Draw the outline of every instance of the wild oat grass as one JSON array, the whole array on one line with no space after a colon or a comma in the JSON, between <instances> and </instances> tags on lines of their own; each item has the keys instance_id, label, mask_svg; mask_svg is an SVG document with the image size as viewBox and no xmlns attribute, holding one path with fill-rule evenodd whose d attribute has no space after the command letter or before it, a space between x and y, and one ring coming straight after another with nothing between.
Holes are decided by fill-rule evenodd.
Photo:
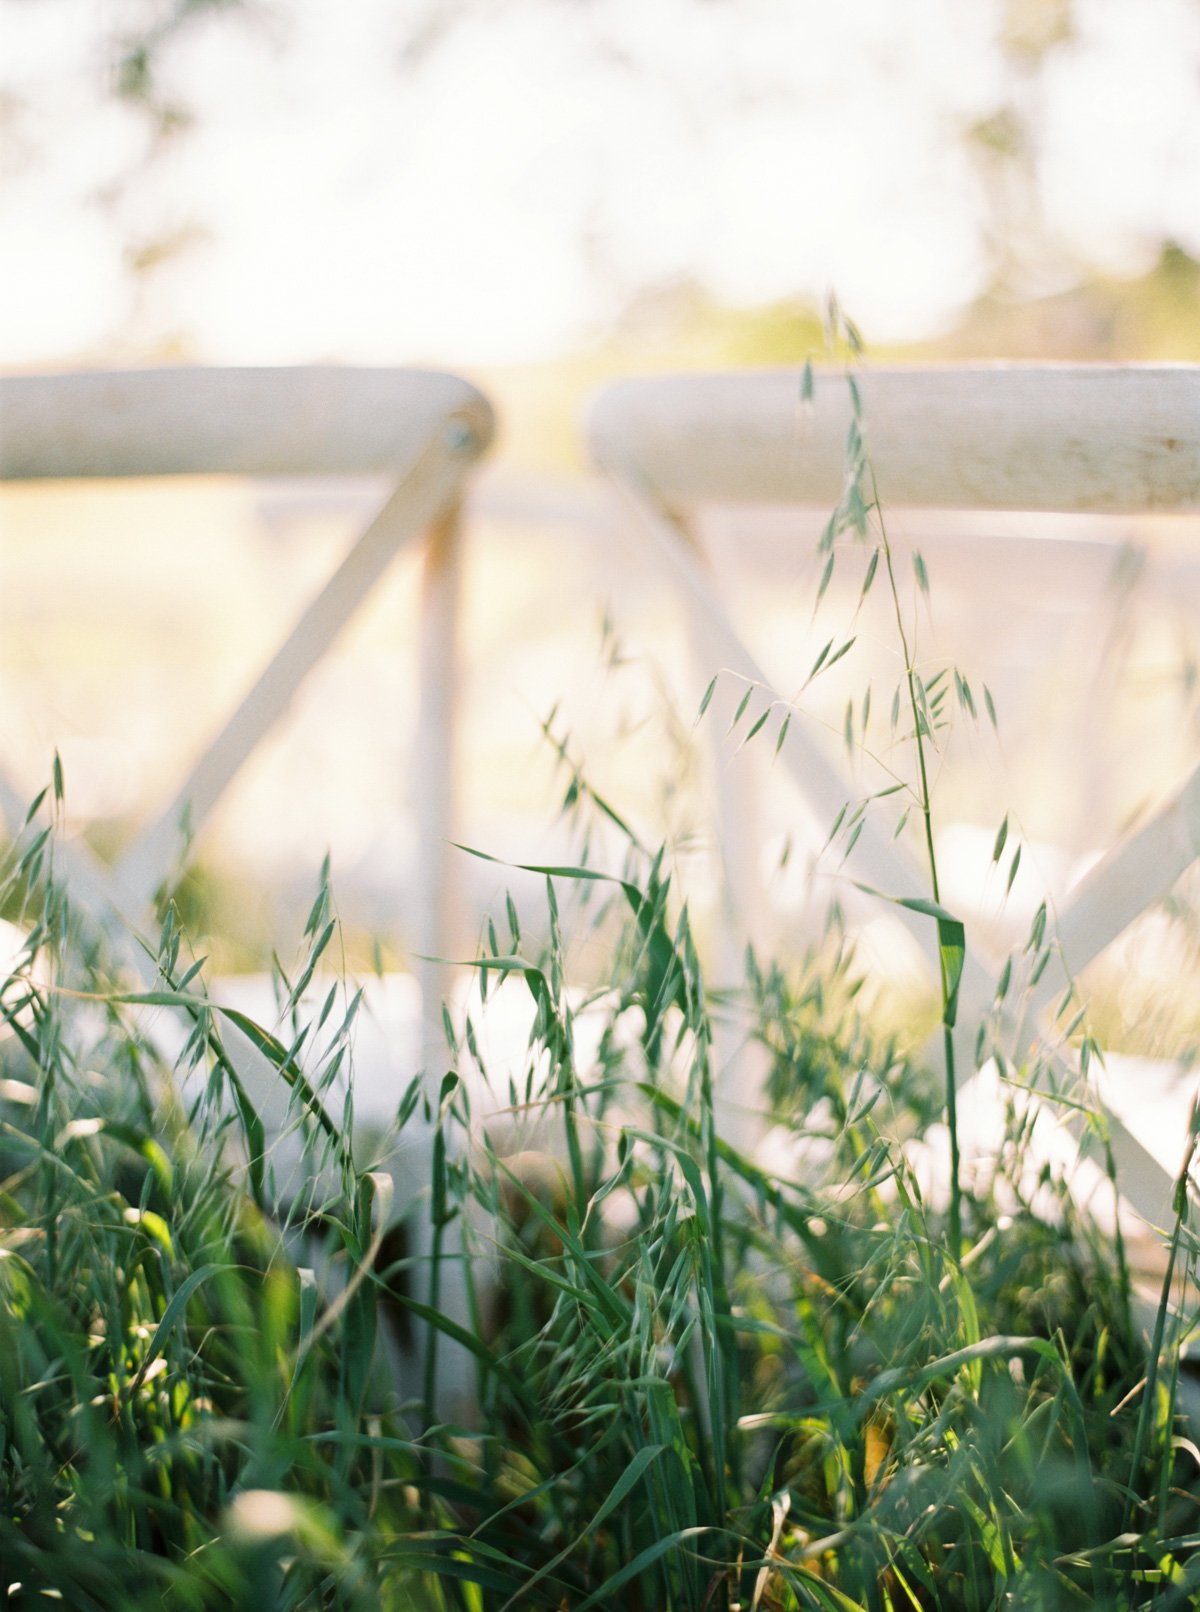
<instances>
[{"instance_id":1,"label":"wild oat grass","mask_svg":"<svg viewBox=\"0 0 1200 1612\"><path fill-rule=\"evenodd\" d=\"M1136 1322L1125 1256L1033 1152L1033 1106L1014 1063L993 1171L966 1173L958 1156L952 1037L965 935L939 900L929 777L951 705L977 716L969 681L916 661L856 410L845 495L822 543L827 556L889 586L904 663L888 740L911 763L899 786L923 832L941 971L944 1065L935 1071L872 1034L851 949L836 933L800 968L749 957L745 990L714 999L706 988L685 900L631 833L619 872L545 867L550 942L532 946L511 903L477 963L481 1007L450 1031L446 1071L397 1096L397 1128L428 1122L430 1179L405 1251L388 1230L387 1158L355 1158L348 1070L356 1002L303 1006L336 929L323 875L295 970L280 980L280 1025L269 1031L212 1004L172 908L138 972L118 958L54 872L59 775L8 858L0 907L24 938L0 990L0 1486L0 1584L15 1607L56 1597L72 1608L380 1608L664 1612L1100 1606L1163 1609L1200 1603L1199 1455L1177 1410L1182 1351L1195 1326L1190 1150L1177 1183L1166 1273L1149 1340ZM787 1168L768 1169L719 1134L714 1095L717 1032L757 1045ZM230 1028L266 1058L288 1100L287 1145L307 1161L298 1192L274 1168L281 1147L239 1077ZM481 1017L497 992L527 994L534 1022L521 1069L485 1069ZM558 907L570 894L610 943L607 966L585 991L573 981ZM947 1125L947 1201L923 1193L913 1148ZM594 794L562 745L568 804L624 831L621 815ZM474 1372L473 1413L449 1423L443 1369L455 1355ZM1106 1157L1103 1119L1092 1112L1085 1068L1057 1095L1080 1110L1096 1156ZM402 1309L420 1341L420 1369L405 1371L384 1334ZM183 1054L169 1057L153 1014L184 1026ZM834 853L851 848L862 809L833 825ZM864 743L868 712L850 708L847 741ZM812 676L850 651L829 644ZM1001 825L995 860L1013 868Z\"/></svg>"},{"instance_id":2,"label":"wild oat grass","mask_svg":"<svg viewBox=\"0 0 1200 1612\"><path fill-rule=\"evenodd\" d=\"M270 1149L223 1048L221 1016L186 975L168 919L154 991L114 979L54 882L39 871L25 956L6 984L1 1389L4 1447L0 1553L13 1605L54 1589L72 1606L843 1607L1142 1604L1188 1568L1193 1456L1177 1452L1170 1402L1182 1322L1164 1305L1151 1384L1119 1257L1057 1181L1030 1177L1028 1114L1012 1100L998 1168L986 1191L960 1191L963 1257L954 1259L946 1213L926 1203L903 1145L941 1111L926 1071L877 1044L845 999L756 964L746 998L724 1005L768 1050L774 1110L797 1144L794 1174L772 1175L726 1144L713 1127L713 1017L683 909L656 864L634 868L613 893L629 915L610 978L587 999L571 988L557 931L545 957L524 958L518 932L480 961L491 990L530 992L536 1015L527 1070L486 1122L470 1115L467 1037L439 1093L431 1167L432 1258L402 1274L377 1267L371 1201L380 1188L320 1120L322 1071L265 1031L258 1038L291 1090L325 1199L284 1208L270 1200ZM397 1293L429 1340L419 1401L404 1405L376 1333ZM478 1415L469 1429L438 1422L438 1364L448 1348L466 1349L477 1371ZM192 1025L188 1078L169 1068L143 1023L148 1002ZM501 1274L458 1323L437 1310L449 1263ZM532 1161L521 1132L542 1111L552 1115L557 1157ZM324 1291L296 1267L320 1259L343 1275ZM1185 1205L1175 1246L1191 1262ZM581 1018L595 1056L576 1055Z\"/></svg>"}]
</instances>

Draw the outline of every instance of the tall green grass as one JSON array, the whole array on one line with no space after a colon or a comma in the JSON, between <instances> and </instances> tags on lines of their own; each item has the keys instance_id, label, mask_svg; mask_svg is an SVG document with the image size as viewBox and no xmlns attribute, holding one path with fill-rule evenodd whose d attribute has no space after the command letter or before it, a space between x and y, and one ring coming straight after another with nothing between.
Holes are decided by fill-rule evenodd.
<instances>
[{"instance_id":1,"label":"tall green grass","mask_svg":"<svg viewBox=\"0 0 1200 1612\"><path fill-rule=\"evenodd\" d=\"M0 991L0 1584L12 1606L219 1608L415 1608L438 1612L734 1612L1184 1606L1200 1603L1199 1453L1178 1407L1196 1295L1190 1146L1177 1183L1161 1292L1146 1336L1123 1253L1034 1150L1032 1102L1012 1062L993 1170L967 1171L959 1160L951 1041L964 932L939 900L930 778L954 693L968 719L975 701L962 674L923 669L912 646L856 408L845 495L822 543L826 556L888 581L904 660L890 734L929 857L928 917L938 936L946 1059L938 1069L875 1033L851 947L835 926L801 966L748 956L745 989L713 998L666 851L648 852L560 747L570 809L595 813L624 843L612 875L589 865L544 868L549 938L531 941L511 901L477 961L478 1001L449 1032L446 1066L397 1096L396 1128L428 1126L430 1180L403 1241L391 1231L387 1151L356 1157L349 1069L357 1000L313 984L337 937L324 873L294 967L279 975L280 1024L268 1030L212 1003L172 908L138 969L74 903L53 862L62 777L35 807L4 868L0 909L24 938ZM719 1133L716 1050L734 1039L758 1049L779 1165L770 1168ZM520 1067L487 1068L486 1015L514 992L527 1001L532 1030ZM268 1120L239 1074L234 1042L266 1059L283 1100ZM1101 1159L1107 1142L1083 1073L1057 1092ZM607 961L580 985L568 934L584 913ZM947 1126L948 1190L930 1191L916 1160ZM846 851L862 814L856 807L830 838ZM444 1375L467 1364L468 1404Z\"/></svg>"},{"instance_id":2,"label":"tall green grass","mask_svg":"<svg viewBox=\"0 0 1200 1612\"><path fill-rule=\"evenodd\" d=\"M141 978L115 966L105 941L54 876L52 829L44 827L10 860L0 899L26 937L0 992L3 1020L0 1143L0 1563L9 1605L42 1605L47 1595L75 1608L315 1605L378 1605L380 1538L412 1527L415 1511L399 1478L420 1468L409 1430L372 1388L378 1303L372 1199L391 1182L358 1170L326 1107L337 1036L322 1068L302 1072L303 1045L291 1046L241 1020L292 1096L291 1118L325 1197L283 1206L273 1199L267 1135L223 1046L231 1020L210 1005L171 912ZM326 888L315 905L297 987L328 936ZM165 1058L153 1016L167 1012L182 1020L185 1044L178 1060ZM333 1291L321 1296L301 1255L334 1271Z\"/></svg>"},{"instance_id":3,"label":"tall green grass","mask_svg":"<svg viewBox=\"0 0 1200 1612\"><path fill-rule=\"evenodd\" d=\"M1193 1506L1169 1417L1173 1314L1158 1344L1164 1366L1138 1406L1145 1361L1114 1252L1057 1182L1027 1182L1028 1116L1011 1101L1000 1170L985 1191L962 1191L964 1258L952 1257L945 1211L927 1203L901 1145L938 1111L927 1073L874 1041L849 1000L756 964L740 1013L769 1054L775 1111L798 1145L795 1176L773 1176L726 1144L713 1127L713 1019L688 922L658 863L635 854L612 898L628 914L608 977L587 999L573 989L557 928L544 957L527 958L517 932L480 962L491 990L529 992L535 1015L527 1069L485 1124L473 1119L459 1072L442 1081L430 1170L434 1258L409 1271L406 1291L373 1260L375 1175L363 1174L320 1116L320 1070L264 1031L257 1038L288 1085L327 1199L283 1210L270 1200L269 1147L224 1051L221 1015L187 976L168 918L153 991L111 977L99 945L35 857L14 870L8 905L29 890L27 954L6 984L1 1383L4 1446L0 1554L14 1605L54 1589L72 1606L835 1607L1043 1605L1096 1596L1148 1598L1145 1576L1187 1561ZM419 1400L404 1406L374 1334L397 1294L431 1342L467 1352L477 1372L478 1415L469 1429L439 1422L438 1353L429 1347ZM457 1323L437 1309L445 1265L470 1254L499 1277ZM143 1022L151 1004L191 1025L187 1080L169 1070ZM307 1259L344 1270L324 1291L296 1267ZM521 1133L537 1114L546 1155L533 1159ZM597 1053L582 1067L575 1051L582 1019ZM597 875L550 873L550 889Z\"/></svg>"}]
</instances>

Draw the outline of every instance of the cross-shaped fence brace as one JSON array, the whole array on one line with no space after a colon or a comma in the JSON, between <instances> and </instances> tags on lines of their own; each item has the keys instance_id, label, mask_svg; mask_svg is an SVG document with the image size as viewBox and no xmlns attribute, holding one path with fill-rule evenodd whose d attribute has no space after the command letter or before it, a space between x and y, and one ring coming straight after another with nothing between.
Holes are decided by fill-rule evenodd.
<instances>
[{"instance_id":1,"label":"cross-shaped fence brace","mask_svg":"<svg viewBox=\"0 0 1200 1612\"><path fill-rule=\"evenodd\" d=\"M1200 367L1183 365L1055 366L989 364L942 369L869 369L855 373L870 461L882 505L895 507L1125 514L1200 511ZM761 686L763 702L775 697L763 670L732 624L689 528L696 509L708 503L835 505L843 490L852 404L845 375L817 373L809 406L803 406L800 370L625 380L604 389L593 405L588 428L592 458L614 484L626 511L673 575L689 610L694 648L705 683L722 668ZM1104 857L1055 914L1057 949L1026 1003L1022 1023L1030 1034L1047 1005L1145 910L1161 898L1200 854L1200 772L1199 767L1151 821ZM801 717L789 722L781 753L816 820L829 827L852 794ZM928 885L910 856L866 818L846 862L850 875L895 897L926 897ZM1166 1171L1111 1113L1110 1134L1122 1192L1139 1213L1155 1222L1165 1209L1170 1183ZM975 1078L978 1016L995 1002L997 978L968 946L956 1038L959 1084ZM928 954L936 951L935 926L916 911L894 908Z\"/></svg>"},{"instance_id":2,"label":"cross-shaped fence brace","mask_svg":"<svg viewBox=\"0 0 1200 1612\"><path fill-rule=\"evenodd\" d=\"M426 540L420 639L420 713L414 766L420 861L414 930L415 951L430 959L448 955L451 902L449 837L452 816L455 640L460 508L470 473L493 436L493 412L482 394L463 379L431 371L329 367L279 369L180 368L0 377L0 480L134 477L218 473L259 477L385 475L394 478L393 491L304 612L157 818L144 828L111 872L81 846L73 847L72 886L98 915L139 922L156 892L187 856L193 839L239 770L286 711L294 695L404 547ZM443 982L436 963L419 963L427 1020L438 1013ZM0 770L0 811L15 831L22 823L26 803Z\"/></svg>"}]
</instances>

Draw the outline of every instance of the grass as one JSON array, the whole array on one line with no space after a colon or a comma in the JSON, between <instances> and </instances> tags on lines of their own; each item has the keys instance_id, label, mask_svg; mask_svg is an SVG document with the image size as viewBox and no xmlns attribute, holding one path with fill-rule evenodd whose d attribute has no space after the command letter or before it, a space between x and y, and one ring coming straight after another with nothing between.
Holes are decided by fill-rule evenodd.
<instances>
[{"instance_id":1,"label":"grass","mask_svg":"<svg viewBox=\"0 0 1200 1612\"><path fill-rule=\"evenodd\" d=\"M930 781L953 699L970 719L975 699L962 674L919 661L855 419L845 494L823 541L828 558L888 582L903 659L887 759L923 829L939 955L946 1057L938 1069L874 1034L852 949L835 925L801 967L749 956L744 990L712 996L665 852L646 850L560 747L570 804L624 837L620 872L545 867L550 940L532 946L511 903L477 959L479 1004L450 1032L449 1073L397 1096L396 1130L427 1126L430 1180L404 1242L391 1231L387 1154L355 1156L350 1058L357 999L313 986L337 936L324 873L294 967L279 974L280 1022L268 1030L212 1004L173 907L136 970L75 904L54 866L60 773L9 854L0 903L23 943L0 989L0 1583L13 1607L56 1598L73 1608L416 1608L423 1612L733 1612L1187 1606L1200 1602L1199 1456L1177 1408L1196 1293L1189 1150L1176 1187L1166 1271L1146 1337L1120 1242L1103 1232L1033 1145L1032 1071L1011 1058L993 1169L967 1170L958 1156L952 1041L964 931L939 901ZM778 1168L733 1146L717 1127L717 1048L735 1041L763 1062ZM527 1001L532 1027L520 1067L486 1068L486 1015L514 992ZM583 920L607 940L607 965L579 986L564 933ZM1080 1112L1094 1157L1107 1155L1083 1069L1061 1077L1055 1100ZM282 1101L268 1121L242 1078L247 1042L270 1064ZM950 1166L944 1195L917 1168L944 1125ZM867 802L836 826L831 845L845 855ZM850 709L848 739L865 744L868 713ZM469 1412L446 1374L467 1365ZM162 1019L178 1024L182 1052L167 1051Z\"/></svg>"},{"instance_id":2,"label":"grass","mask_svg":"<svg viewBox=\"0 0 1200 1612\"><path fill-rule=\"evenodd\" d=\"M609 978L586 999L570 987L561 937L536 961L522 957L518 932L480 962L492 990L528 992L536 1014L527 1071L487 1120L469 1113L471 1083L447 1075L436 1114L430 1200L435 1258L411 1269L406 1291L376 1257L378 1183L320 1122L334 1086L279 1039L259 1037L294 1096L293 1117L326 1191L323 1201L272 1205L270 1153L224 1049L229 1026L189 981L168 919L151 992L115 980L52 880L38 877L26 958L6 987L1 1389L4 1442L0 1554L13 1605L54 1589L72 1606L843 1607L1050 1605L1137 1585L1189 1552L1161 1547L1195 1528L1186 1457L1174 1454L1169 1401L1179 1323L1164 1304L1159 1378L1137 1399L1146 1359L1114 1251L1058 1183L1029 1170L1029 1117L1014 1094L998 1170L985 1189L962 1187L963 1259L952 1258L945 1210L928 1203L902 1145L940 1113L928 1072L871 1040L844 956L838 992L825 962L802 980L755 964L746 997L714 1007L706 995L684 910L653 860L610 889L628 915ZM767 1050L773 1107L796 1147L796 1172L774 1176L724 1143L712 1124L713 1011L731 1015ZM477 1374L478 1418L469 1429L439 1421L439 1353L428 1349L418 1402L401 1401L376 1336L397 1293L432 1339L468 1352ZM438 1312L439 1285L459 1261L501 1272L468 1328ZM192 1030L186 1079L169 1067L143 1027L147 1001L170 1001ZM343 1271L321 1290L300 1266ZM582 1022L596 1053L585 1065L575 1051ZM526 1147L536 1118L545 1154ZM1184 1214L1175 1241L1191 1261Z\"/></svg>"}]
</instances>

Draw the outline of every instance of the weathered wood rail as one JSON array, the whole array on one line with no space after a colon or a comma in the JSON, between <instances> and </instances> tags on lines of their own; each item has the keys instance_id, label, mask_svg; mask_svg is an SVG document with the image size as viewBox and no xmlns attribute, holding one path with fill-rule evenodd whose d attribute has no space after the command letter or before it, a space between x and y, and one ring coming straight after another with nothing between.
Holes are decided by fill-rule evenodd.
<instances>
[{"instance_id":1,"label":"weathered wood rail","mask_svg":"<svg viewBox=\"0 0 1200 1612\"><path fill-rule=\"evenodd\" d=\"M1105 513L1193 513L1200 509L1200 365L978 365L941 369L864 369L855 374L871 466L882 504L898 507ZM733 625L710 577L692 527L704 504L835 505L844 487L846 438L853 414L847 378L838 372L817 373L811 403L803 403L800 370L624 380L605 389L592 405L587 431L594 462L615 486L626 515L674 576L689 610L696 659L704 682L723 668L771 690L764 671ZM1105 856L1054 915L1059 946L1024 1012L1025 1034L1036 1033L1039 1016L1077 974L1166 892L1200 854L1200 766L1148 824ZM831 825L853 792L803 719L791 721L781 755L818 822ZM910 857L867 818L846 865L850 875L895 897L928 895L927 879ZM1138 1211L1154 1222L1164 1213L1168 1175L1116 1118L1109 1116L1122 1189ZM968 950L956 1051L960 1081L974 1078L977 1016L993 1002L996 981L988 965ZM742 864L739 783L727 775L723 808L730 870ZM930 920L895 907L926 952L936 944ZM735 895L745 908L753 905L752 872Z\"/></svg>"},{"instance_id":2,"label":"weathered wood rail","mask_svg":"<svg viewBox=\"0 0 1200 1612\"><path fill-rule=\"evenodd\" d=\"M295 693L406 546L425 544L420 644L420 712L414 769L421 853L413 948L428 959L446 955L453 902L447 835L453 812L454 679L461 505L472 470L491 441L495 422L490 404L477 389L454 375L412 370L317 367L286 369L179 368L0 377L0 480L165 476L218 473L265 477L385 474L394 481L391 495L348 551L155 820L139 834L110 877L94 861L74 870L81 889L136 922L244 763L285 713ZM0 807L19 825L25 805L0 773ZM435 964L421 963L427 1004L439 1003L443 981Z\"/></svg>"}]
</instances>

